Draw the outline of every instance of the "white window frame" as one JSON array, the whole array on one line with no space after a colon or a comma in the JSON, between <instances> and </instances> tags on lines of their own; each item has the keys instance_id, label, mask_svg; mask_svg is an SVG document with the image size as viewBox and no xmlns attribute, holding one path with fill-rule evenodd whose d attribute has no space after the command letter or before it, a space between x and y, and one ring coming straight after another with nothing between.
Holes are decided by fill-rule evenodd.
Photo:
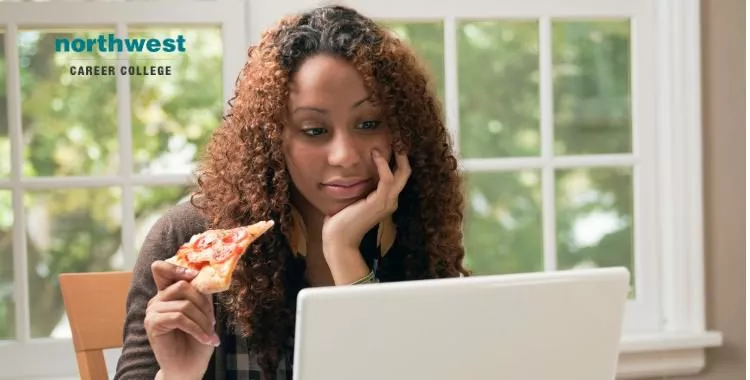
<instances>
[{"instance_id":1,"label":"white window frame","mask_svg":"<svg viewBox=\"0 0 750 380\"><path fill-rule=\"evenodd\" d=\"M541 157L461 160L461 166L467 171L503 171L533 168L542 170L543 220L545 258L545 271L556 267L553 169L561 167L582 167L634 165L634 189L636 249L636 291L640 298L628 303L617 378L639 378L695 374L705 367L704 349L721 345L721 333L706 330L704 291L704 256L702 198L701 77L700 0L526 0L522 1L496 0L433 1L429 0L343 0L339 1L299 0L280 2L272 0L252 0L248 9L251 42L256 42L262 31L284 15L323 4L335 3L348 5L373 18L394 21L443 21L444 27L446 121L453 138L457 142L459 122L455 24L457 19L535 19L540 21ZM633 153L625 154L552 157L552 103L549 30L551 18L587 19L629 18L631 22L631 40L633 120Z\"/></svg>"},{"instance_id":2,"label":"white window frame","mask_svg":"<svg viewBox=\"0 0 750 380\"><path fill-rule=\"evenodd\" d=\"M27 190L119 186L122 190L122 247L125 268L132 268L136 258L134 210L135 206L134 187L141 185L189 185L192 181L189 175L169 175L133 174L133 168L130 77L117 75L116 82L118 142L119 146L119 169L117 174L105 176L55 177L21 177L22 146L21 103L17 35L19 28L79 27L113 25L117 37L124 38L128 36L128 26L201 26L210 25L220 27L223 46L222 65L223 107L234 93L236 78L244 64L247 46L245 16L246 2L237 0L223 0L214 2L198 1L186 5L185 1L123 2L88 2L0 3L0 28L5 34L5 52L7 71L8 122L11 145L11 173L9 179L0 181L0 190L12 190L14 222L12 228L16 340L0 341L0 379L25 379L56 378L62 376L78 377L78 369L71 339L31 339L26 249L26 231L22 193ZM117 58L125 58L127 53L120 53ZM106 355L111 362L113 355Z\"/></svg>"},{"instance_id":3,"label":"white window frame","mask_svg":"<svg viewBox=\"0 0 750 380\"><path fill-rule=\"evenodd\" d=\"M462 160L462 168L469 170L514 170L524 168L542 168L543 197L553 199L551 180L554 167L567 167L635 164L635 191L637 250L653 254L636 260L637 294L650 295L629 304L617 378L631 378L694 374L705 367L704 349L721 345L721 333L706 330L705 316L701 154L700 27L700 0L527 0L520 2L505 0L463 0L455 3L424 0L351 0L343 2L375 18L395 20L443 20L447 31L444 36L446 57L456 56L455 34L449 32L459 18L508 19L540 19L540 56L542 78L549 78L552 69L544 61L549 55L549 40L544 38L552 17L586 18L629 17L632 21L634 153L628 154L551 158L551 92L549 86L542 83L542 154L541 158ZM20 97L17 60L15 35L18 25L148 24L224 21L224 97L228 100L244 60L246 43L257 43L262 31L275 23L281 16L324 3L318 0L247 0L242 2L219 0L209 2L159 1L125 3L0 3L0 26L6 31L6 57L8 64L9 127L14 162L21 162ZM0 378L36 378L77 374L71 341L29 340L25 247L24 221L16 218L13 231L14 245L14 265L17 305L18 343L0 343L0 358L5 364ZM23 215L20 189L28 189L114 185L123 186L123 209L133 210L133 185L186 184L187 176L147 176L131 174L131 146L128 78L117 78L117 90L121 173L112 177L22 178L16 163L9 181L0 181L0 189L13 189L14 215ZM455 60L445 59L447 125L455 138L458 134L457 77ZM555 268L554 237L553 203L545 202L544 217L545 269ZM134 261L134 222L124 213L123 228L127 267ZM124 35L126 30L118 25L117 34ZM242 49L229 49L241 43ZM41 357L45 366L36 364Z\"/></svg>"}]
</instances>

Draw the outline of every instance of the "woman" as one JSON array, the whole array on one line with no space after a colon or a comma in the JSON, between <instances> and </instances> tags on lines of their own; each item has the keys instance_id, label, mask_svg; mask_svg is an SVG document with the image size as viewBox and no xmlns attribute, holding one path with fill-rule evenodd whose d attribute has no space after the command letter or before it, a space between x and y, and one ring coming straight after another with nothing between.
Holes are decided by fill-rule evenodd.
<instances>
[{"instance_id":1,"label":"woman","mask_svg":"<svg viewBox=\"0 0 750 380\"><path fill-rule=\"evenodd\" d=\"M408 47L367 18L348 8L332 5L282 20L277 27L266 33L258 45L251 47L223 125L214 133L201 166L198 190L190 202L177 206L160 219L150 232L133 271L134 280L128 297L124 347L117 369L116 379L154 378L169 379L238 379L285 378L291 374L296 295L304 287L464 276L462 237L463 200L459 173L436 97L423 70ZM163 261L192 236L209 228L229 228L270 219L276 221L275 227L251 245L237 269L230 289L213 297L199 294L189 283L194 275Z\"/></svg>"}]
</instances>

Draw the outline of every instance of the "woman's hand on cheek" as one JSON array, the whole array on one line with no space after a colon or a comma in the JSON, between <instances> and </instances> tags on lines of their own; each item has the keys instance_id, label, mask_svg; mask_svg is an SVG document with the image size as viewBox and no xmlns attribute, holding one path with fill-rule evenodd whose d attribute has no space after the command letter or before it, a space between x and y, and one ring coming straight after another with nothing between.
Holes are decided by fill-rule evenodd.
<instances>
[{"instance_id":1,"label":"woman's hand on cheek","mask_svg":"<svg viewBox=\"0 0 750 380\"><path fill-rule=\"evenodd\" d=\"M379 174L379 181L376 189L366 197L347 207L332 216L325 217L322 233L324 255L336 255L332 253L341 250L354 250L358 251L360 243L365 234L382 220L397 210L399 194L405 186L411 173L411 169L406 154L396 154L396 173L391 172L389 165L385 157L377 151L373 151L372 155Z\"/></svg>"}]
</instances>

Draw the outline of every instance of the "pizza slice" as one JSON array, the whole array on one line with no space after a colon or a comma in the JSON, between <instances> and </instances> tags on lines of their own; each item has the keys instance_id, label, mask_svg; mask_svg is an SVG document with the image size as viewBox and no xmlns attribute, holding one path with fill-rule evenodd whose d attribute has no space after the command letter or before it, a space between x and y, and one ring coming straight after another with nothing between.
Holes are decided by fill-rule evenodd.
<instances>
[{"instance_id":1,"label":"pizza slice","mask_svg":"<svg viewBox=\"0 0 750 380\"><path fill-rule=\"evenodd\" d=\"M200 292L206 294L218 293L228 289L231 282L232 275L240 259L251 243L271 228L275 224L271 219L246 226L229 229L214 229L192 236L189 241L181 245L176 254L165 261L176 265L195 270L199 273L190 283Z\"/></svg>"}]
</instances>

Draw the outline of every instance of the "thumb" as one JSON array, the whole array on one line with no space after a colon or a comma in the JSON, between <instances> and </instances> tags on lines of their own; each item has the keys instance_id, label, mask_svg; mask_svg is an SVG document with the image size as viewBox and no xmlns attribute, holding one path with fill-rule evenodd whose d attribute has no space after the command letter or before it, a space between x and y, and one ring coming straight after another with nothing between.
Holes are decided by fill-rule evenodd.
<instances>
[{"instance_id":1,"label":"thumb","mask_svg":"<svg viewBox=\"0 0 750 380\"><path fill-rule=\"evenodd\" d=\"M194 270L186 268L161 260L157 260L152 263L151 268L152 274L158 290L162 290L176 282L184 280L185 281L190 281L197 276L198 272Z\"/></svg>"}]
</instances>

